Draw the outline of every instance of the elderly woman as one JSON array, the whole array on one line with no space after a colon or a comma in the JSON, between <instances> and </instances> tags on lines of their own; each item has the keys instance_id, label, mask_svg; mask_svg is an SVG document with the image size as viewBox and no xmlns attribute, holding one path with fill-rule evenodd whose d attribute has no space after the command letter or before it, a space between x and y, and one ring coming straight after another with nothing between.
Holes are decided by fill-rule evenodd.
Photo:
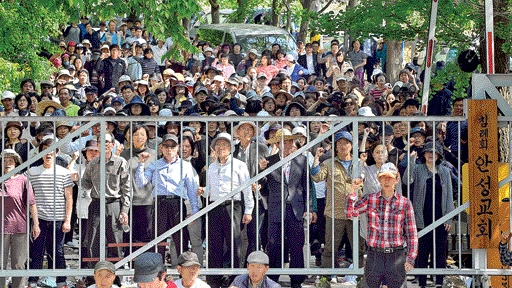
<instances>
[{"instance_id":1,"label":"elderly woman","mask_svg":"<svg viewBox=\"0 0 512 288\"><path fill-rule=\"evenodd\" d=\"M149 153L149 159L144 164L146 168L151 162L156 161L156 151L146 146L149 131L145 125L137 124L132 127L128 126L125 130L125 135L129 134L130 143L126 146L129 146L121 152L120 156L128 161L129 166L131 170L131 175L133 192L132 201L133 206L131 211L133 221L132 225L133 237L135 242L148 242L153 239L152 230L153 224L152 220L153 218L152 201L153 203L152 193L153 187L150 183L142 187L137 186L135 182L135 176L136 170L139 164L139 154L143 152Z\"/></svg>"},{"instance_id":2,"label":"elderly woman","mask_svg":"<svg viewBox=\"0 0 512 288\"><path fill-rule=\"evenodd\" d=\"M17 121L11 121L6 124L4 131L5 137L4 144L3 148L8 149L12 149L18 153L23 161L26 161L28 156L28 151L32 148L30 143L27 139L23 139L22 136L23 130L23 126L21 122Z\"/></svg>"},{"instance_id":3,"label":"elderly woman","mask_svg":"<svg viewBox=\"0 0 512 288\"><path fill-rule=\"evenodd\" d=\"M143 101L140 97L134 97L129 104L125 105L123 109L123 110L127 111L128 115L133 116L148 116L151 114L150 109Z\"/></svg>"},{"instance_id":4,"label":"elderly woman","mask_svg":"<svg viewBox=\"0 0 512 288\"><path fill-rule=\"evenodd\" d=\"M410 184L414 183L412 201L415 214L416 225L419 231L423 229L442 217L454 210L454 203L450 170L445 165L440 165L443 158L443 148L439 143L427 142L420 154L415 151L410 153L409 169L406 169L403 179L404 184ZM434 265L429 266L438 269L446 268L447 250L447 238L452 225L451 218L439 226L435 228L435 234L433 230L420 238L418 245L420 248L416 262L416 268L427 268L429 260L429 256ZM441 287L443 284L443 275L436 275L436 287ZM419 286L426 287L426 275L419 275ZM421 164L416 163L417 156L422 156L423 160Z\"/></svg>"},{"instance_id":5,"label":"elderly woman","mask_svg":"<svg viewBox=\"0 0 512 288\"><path fill-rule=\"evenodd\" d=\"M40 232L37 209L33 191L25 176L17 173L6 179L0 189L3 197L4 220L1 228L3 248L3 260L1 269L7 269L9 257L11 261L10 266L12 270L20 270L25 269L28 247L28 235L29 231L27 219L30 213L32 220L31 238L35 239L39 236ZM2 152L3 160L3 174L9 173L22 163L22 159L18 153L11 149L7 149ZM26 287L23 277L13 277L11 288L17 288ZM0 287L6 287L5 278L0 278Z\"/></svg>"}]
</instances>

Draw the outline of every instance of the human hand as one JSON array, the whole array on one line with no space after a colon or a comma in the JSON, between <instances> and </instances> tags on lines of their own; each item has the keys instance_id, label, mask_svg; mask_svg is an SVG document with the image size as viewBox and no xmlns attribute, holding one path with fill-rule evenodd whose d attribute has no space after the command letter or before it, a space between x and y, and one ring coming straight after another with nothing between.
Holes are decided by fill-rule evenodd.
<instances>
[{"instance_id":1,"label":"human hand","mask_svg":"<svg viewBox=\"0 0 512 288\"><path fill-rule=\"evenodd\" d=\"M354 192L355 194L355 192L359 187L363 185L363 179L361 178L354 178L356 179L352 179L352 187Z\"/></svg>"},{"instance_id":2,"label":"human hand","mask_svg":"<svg viewBox=\"0 0 512 288\"><path fill-rule=\"evenodd\" d=\"M510 231L506 231L501 234L501 243L503 244L507 244L512 236L512 233Z\"/></svg>"},{"instance_id":3,"label":"human hand","mask_svg":"<svg viewBox=\"0 0 512 288\"><path fill-rule=\"evenodd\" d=\"M316 149L315 158L319 158L324 155L325 151L325 149L323 147L319 147Z\"/></svg>"},{"instance_id":4,"label":"human hand","mask_svg":"<svg viewBox=\"0 0 512 288\"><path fill-rule=\"evenodd\" d=\"M417 155L417 151L412 151L410 154L411 157L416 157Z\"/></svg>"},{"instance_id":5,"label":"human hand","mask_svg":"<svg viewBox=\"0 0 512 288\"><path fill-rule=\"evenodd\" d=\"M141 163L145 163L145 161L147 161L149 159L150 155L148 152L141 152L139 155L139 162Z\"/></svg>"},{"instance_id":6,"label":"human hand","mask_svg":"<svg viewBox=\"0 0 512 288\"><path fill-rule=\"evenodd\" d=\"M444 225L446 231L450 231L452 227L452 225L450 224L444 224Z\"/></svg>"},{"instance_id":7,"label":"human hand","mask_svg":"<svg viewBox=\"0 0 512 288\"><path fill-rule=\"evenodd\" d=\"M405 272L408 273L415 267L411 264L407 262L404 263Z\"/></svg>"},{"instance_id":8,"label":"human hand","mask_svg":"<svg viewBox=\"0 0 512 288\"><path fill-rule=\"evenodd\" d=\"M263 170L267 168L268 164L269 163L267 159L263 158L261 160L260 158L259 164L260 170Z\"/></svg>"},{"instance_id":9,"label":"human hand","mask_svg":"<svg viewBox=\"0 0 512 288\"><path fill-rule=\"evenodd\" d=\"M37 224L33 224L32 229L32 238L35 240L39 236L41 231L39 225Z\"/></svg>"},{"instance_id":10,"label":"human hand","mask_svg":"<svg viewBox=\"0 0 512 288\"><path fill-rule=\"evenodd\" d=\"M317 213L315 212L310 213L311 215L311 223L316 223L318 218Z\"/></svg>"},{"instance_id":11,"label":"human hand","mask_svg":"<svg viewBox=\"0 0 512 288\"><path fill-rule=\"evenodd\" d=\"M261 189L261 185L256 183L253 183L252 186L252 191L255 192L259 191Z\"/></svg>"},{"instance_id":12,"label":"human hand","mask_svg":"<svg viewBox=\"0 0 512 288\"><path fill-rule=\"evenodd\" d=\"M204 194L204 187L198 187L197 191L197 195L201 196L202 195Z\"/></svg>"},{"instance_id":13,"label":"human hand","mask_svg":"<svg viewBox=\"0 0 512 288\"><path fill-rule=\"evenodd\" d=\"M368 158L368 156L366 152L365 153L361 153L360 158L360 159L362 162L366 162Z\"/></svg>"},{"instance_id":14,"label":"human hand","mask_svg":"<svg viewBox=\"0 0 512 288\"><path fill-rule=\"evenodd\" d=\"M251 222L252 218L252 215L250 214L244 214L243 217L242 222L243 224L247 224Z\"/></svg>"},{"instance_id":15,"label":"human hand","mask_svg":"<svg viewBox=\"0 0 512 288\"><path fill-rule=\"evenodd\" d=\"M62 232L65 233L69 232L70 230L70 221L68 220L66 221L62 224Z\"/></svg>"},{"instance_id":16,"label":"human hand","mask_svg":"<svg viewBox=\"0 0 512 288\"><path fill-rule=\"evenodd\" d=\"M128 219L129 221L127 213L123 212L121 212L119 216L119 220L122 225L124 225L128 224Z\"/></svg>"}]
</instances>

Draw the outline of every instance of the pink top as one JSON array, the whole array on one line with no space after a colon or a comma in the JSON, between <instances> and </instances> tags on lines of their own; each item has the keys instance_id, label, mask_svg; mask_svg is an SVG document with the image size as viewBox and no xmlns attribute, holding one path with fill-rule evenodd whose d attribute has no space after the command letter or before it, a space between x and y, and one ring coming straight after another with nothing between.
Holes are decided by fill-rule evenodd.
<instances>
[{"instance_id":1,"label":"pink top","mask_svg":"<svg viewBox=\"0 0 512 288\"><path fill-rule=\"evenodd\" d=\"M266 66L261 66L257 67L257 72L258 74L262 72L267 76L267 79L266 84L268 85L269 82L279 73L279 69L276 66L272 65L268 65Z\"/></svg>"},{"instance_id":2,"label":"pink top","mask_svg":"<svg viewBox=\"0 0 512 288\"><path fill-rule=\"evenodd\" d=\"M280 71L280 69L284 69L286 67L287 61L284 57L283 60L277 60L275 61L275 65Z\"/></svg>"},{"instance_id":3,"label":"pink top","mask_svg":"<svg viewBox=\"0 0 512 288\"><path fill-rule=\"evenodd\" d=\"M3 187L0 186L0 194L5 202L3 203L5 206L4 215L5 217L3 222L5 226L4 234L8 234L27 233L27 215L29 215L29 210L27 206L27 200L26 196L29 195L30 206L35 204L35 200L32 188L28 183L27 179L23 174L10 178L4 182L5 191L2 191Z\"/></svg>"},{"instance_id":4,"label":"pink top","mask_svg":"<svg viewBox=\"0 0 512 288\"><path fill-rule=\"evenodd\" d=\"M227 81L232 74L236 73L235 68L231 65L227 65L225 66L221 64L218 64L214 66L222 71L223 76Z\"/></svg>"}]
</instances>

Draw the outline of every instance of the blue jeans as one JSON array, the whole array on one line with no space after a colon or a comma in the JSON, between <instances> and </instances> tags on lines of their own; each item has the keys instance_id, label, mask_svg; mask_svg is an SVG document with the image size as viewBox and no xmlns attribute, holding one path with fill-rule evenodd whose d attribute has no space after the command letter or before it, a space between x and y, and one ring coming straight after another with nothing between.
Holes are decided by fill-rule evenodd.
<instances>
[{"instance_id":1,"label":"blue jeans","mask_svg":"<svg viewBox=\"0 0 512 288\"><path fill-rule=\"evenodd\" d=\"M64 234L62 231L62 227L63 221L48 221L39 219L39 224L41 232L38 238L33 241L30 246L30 256L31 260L30 265L30 269L43 269L43 261L45 250L47 254L48 264L48 269L53 269L55 261L55 269L66 269L66 262L64 256ZM56 279L57 284L65 285L66 281L66 276L58 276ZM33 283L38 281L40 277L29 277L29 283ZM54 229L55 231L55 242L54 239ZM55 259L54 256L54 249L55 251Z\"/></svg>"}]
</instances>

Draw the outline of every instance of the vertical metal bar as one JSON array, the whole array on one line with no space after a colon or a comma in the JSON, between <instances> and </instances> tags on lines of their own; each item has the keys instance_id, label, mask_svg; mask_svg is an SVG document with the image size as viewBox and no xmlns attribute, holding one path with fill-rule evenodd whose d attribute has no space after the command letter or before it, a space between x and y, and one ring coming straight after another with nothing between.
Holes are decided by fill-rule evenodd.
<instances>
[{"instance_id":1,"label":"vertical metal bar","mask_svg":"<svg viewBox=\"0 0 512 288\"><path fill-rule=\"evenodd\" d=\"M433 187L432 192L432 211L433 215L432 222L433 223L437 220L435 211L436 205L436 174L439 175L438 170L437 172L438 166L437 168L436 154L437 152L442 153L442 151L436 151L436 137L435 132L436 130L435 121L433 121L433 129L434 133L433 140L433 149L432 154L434 162L433 164L432 179L432 183ZM433 255L431 257L434 259L432 260L434 269L438 268L437 267L436 262L437 255L436 254L436 233L437 227L433 229L432 234ZM441 205L443 205L442 201L442 197L441 200ZM444 226L443 224L440 225Z\"/></svg>"},{"instance_id":2,"label":"vertical metal bar","mask_svg":"<svg viewBox=\"0 0 512 288\"><path fill-rule=\"evenodd\" d=\"M56 224L56 199L57 195L56 178L56 168L57 164L56 161L57 156L57 152L56 147L53 151L54 155L53 156L53 177L54 181L53 192L53 204L54 208L53 213L53 250L52 248L53 271L56 270L56 247L57 249L56 232L57 229ZM54 120L53 125L53 138L54 142L57 142L55 123L56 123ZM65 236L64 232L63 234L63 238ZM49 265L49 258L47 262Z\"/></svg>"},{"instance_id":3,"label":"vertical metal bar","mask_svg":"<svg viewBox=\"0 0 512 288\"><path fill-rule=\"evenodd\" d=\"M335 167L334 166L336 154L336 150L335 133L331 137L331 160L330 158L331 166L331 192L330 190L331 196L331 269L334 269L336 261L338 247L340 243L335 244L335 236L334 238L335 230L335 215L334 204L335 206L334 195L335 195L334 190L335 185L334 184Z\"/></svg>"},{"instance_id":4,"label":"vertical metal bar","mask_svg":"<svg viewBox=\"0 0 512 288\"><path fill-rule=\"evenodd\" d=\"M281 246L281 267L284 267L284 253L285 253L284 249L285 245L284 240L284 223L286 219L286 202L284 188L285 175L284 173L285 165L289 165L286 162L281 168L281 220L281 231L280 235L281 241L280 240ZM281 156L280 159L284 159L284 120L281 120L281 126L282 132L281 139L279 143L278 152Z\"/></svg>"},{"instance_id":5,"label":"vertical metal bar","mask_svg":"<svg viewBox=\"0 0 512 288\"><path fill-rule=\"evenodd\" d=\"M104 261L106 256L106 225L105 213L106 197L105 193L106 191L106 181L105 177L100 177L100 211L100 235L99 240L100 250L100 261ZM106 175L106 156L105 143L106 139L105 134L106 128L106 124L104 121L100 121L101 128L100 135L100 162L100 175Z\"/></svg>"},{"instance_id":6,"label":"vertical metal bar","mask_svg":"<svg viewBox=\"0 0 512 288\"><path fill-rule=\"evenodd\" d=\"M234 198L236 197L232 196L230 200L231 200L231 206L230 204L231 214L231 244L230 242L231 248L231 256L230 254L231 260L231 268L237 268L239 267L235 267L234 258L234 253L237 253L234 248L234 225L241 225L241 223L233 223L235 219L234 214ZM229 144L231 149L230 148L231 153L228 157L231 157L230 169L231 175L230 179L231 185L230 183L230 188L231 192L233 190L234 166L234 145L232 140ZM230 122L231 130L233 133L233 122ZM217 131L219 131L219 126L220 126L219 122L217 122ZM237 250L241 248L242 247L237 247ZM240 199L242 199L242 197L240 194ZM243 212L242 212L242 218L243 216ZM238 253L237 256L239 256ZM228 159L229 162L229 158Z\"/></svg>"},{"instance_id":7,"label":"vertical metal bar","mask_svg":"<svg viewBox=\"0 0 512 288\"><path fill-rule=\"evenodd\" d=\"M359 121L357 120L352 123L354 132L352 148L353 157L352 158L352 174L351 176L352 180L358 177L360 171L359 171L358 142L359 137L358 133L358 129ZM352 221L353 221L353 239L352 243L353 265L354 270L359 270L359 222L357 217L354 217ZM353 144L356 143L356 145Z\"/></svg>"}]
</instances>

